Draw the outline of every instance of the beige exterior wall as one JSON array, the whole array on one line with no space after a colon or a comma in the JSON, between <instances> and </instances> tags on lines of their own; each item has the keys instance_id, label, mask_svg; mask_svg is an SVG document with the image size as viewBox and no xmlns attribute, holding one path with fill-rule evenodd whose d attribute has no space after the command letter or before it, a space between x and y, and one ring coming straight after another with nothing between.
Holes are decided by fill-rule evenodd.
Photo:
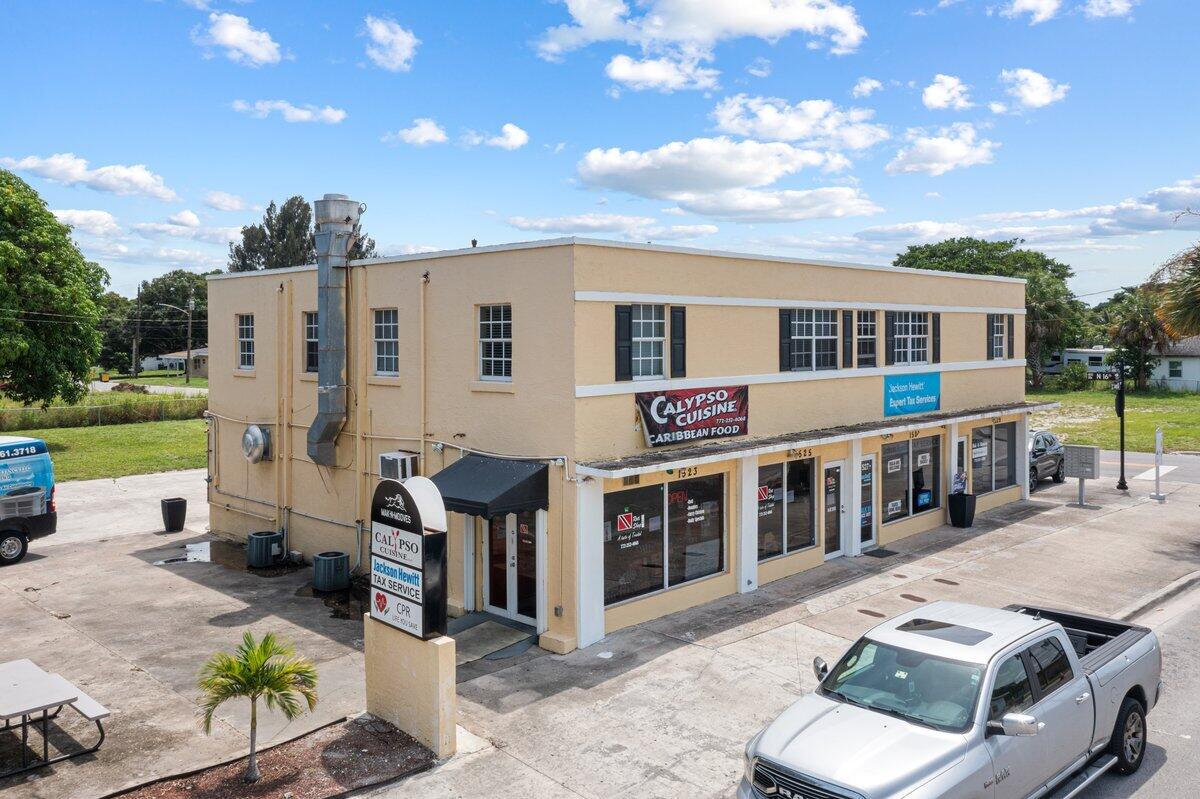
<instances>
[{"instance_id":1,"label":"beige exterior wall","mask_svg":"<svg viewBox=\"0 0 1200 799\"><path fill-rule=\"evenodd\" d=\"M380 453L399 449L420 452L422 473L430 476L458 459L462 448L553 461L549 467L543 647L563 653L576 647L580 570L577 530L577 463L646 451L629 383L612 396L576 396L580 388L614 383L614 301L576 300L579 291L916 305L941 313L942 364L913 368L913 372L942 371L942 410L967 409L1023 400L1023 318L1016 317L1015 362L952 372L954 363L985 361L985 313L978 308L1022 308L1024 285L948 275L813 265L577 243L355 264L349 271L348 383L351 387L349 417L338 441L337 467L317 467L306 456L306 433L316 411L316 375L305 373L303 313L317 308L315 267L214 279L209 283L211 448L211 526L218 534L240 539L253 530L278 528L289 510L290 547L309 556L326 548L357 552L354 523L367 517ZM750 385L750 438L883 419L883 377L878 373L785 382L756 382L753 376L778 376L778 308L688 304L687 377ZM701 466L701 474L721 472L726 476L725 572L603 610L603 626L610 631L736 591L739 552L737 459ZM450 514L448 598L452 612L483 608L484 530L471 517ZM514 364L511 384L478 380L477 307L489 303L509 303L513 307ZM396 307L400 325L400 375L374 375L373 310ZM943 435L942 510L881 527L879 545L943 524L952 445L945 427L929 429ZM757 565L760 585L823 562L822 529L816 547ZM274 460L249 465L240 453L240 439L246 423L268 424L274 431ZM237 313L255 314L256 368L238 371L235 327ZM815 448L818 465L851 456L848 442ZM1019 497L1019 488L980 498L979 510ZM466 582L466 536L474 540L474 585ZM865 439L862 454L878 453L880 440ZM642 476L642 486L668 478L659 472ZM762 465L787 458L785 453L760 458Z\"/></svg>"}]
</instances>

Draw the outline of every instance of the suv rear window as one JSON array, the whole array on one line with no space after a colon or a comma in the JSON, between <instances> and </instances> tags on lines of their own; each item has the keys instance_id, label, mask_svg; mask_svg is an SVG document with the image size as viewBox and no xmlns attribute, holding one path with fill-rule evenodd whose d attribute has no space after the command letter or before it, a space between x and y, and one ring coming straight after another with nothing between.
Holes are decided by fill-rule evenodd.
<instances>
[{"instance_id":1,"label":"suv rear window","mask_svg":"<svg viewBox=\"0 0 1200 799\"><path fill-rule=\"evenodd\" d=\"M1071 680L1073 676L1070 662L1062 646L1056 638L1052 637L1035 643L1029 650L1033 667L1043 696L1047 695Z\"/></svg>"}]
</instances>

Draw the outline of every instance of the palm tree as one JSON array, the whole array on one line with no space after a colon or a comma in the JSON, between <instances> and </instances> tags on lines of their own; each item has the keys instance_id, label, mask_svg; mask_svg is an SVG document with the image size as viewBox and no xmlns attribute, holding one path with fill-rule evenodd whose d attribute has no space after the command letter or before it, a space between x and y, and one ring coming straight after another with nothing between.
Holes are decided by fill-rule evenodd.
<instances>
[{"instance_id":1,"label":"palm tree","mask_svg":"<svg viewBox=\"0 0 1200 799\"><path fill-rule=\"evenodd\" d=\"M214 713L226 700L242 697L249 698L251 703L249 760L245 777L246 782L256 782L260 776L257 761L256 743L257 703L262 697L268 709L278 709L290 720L302 714L301 697L311 711L317 703L317 674L314 665L305 658L296 656L291 645L279 641L269 632L258 642L248 630L235 654L216 652L201 669L198 685L204 695L201 709L205 734L210 733Z\"/></svg>"},{"instance_id":2,"label":"palm tree","mask_svg":"<svg viewBox=\"0 0 1200 799\"><path fill-rule=\"evenodd\" d=\"M1110 329L1110 335L1114 344L1119 350L1119 359L1133 372L1137 389L1144 389L1150 372L1157 361L1156 352L1163 352L1169 347L1174 337L1171 331L1160 316L1161 288L1147 284L1126 295L1113 307L1113 325Z\"/></svg>"},{"instance_id":3,"label":"palm tree","mask_svg":"<svg viewBox=\"0 0 1200 799\"><path fill-rule=\"evenodd\" d=\"M1200 243L1173 257L1156 272L1152 279L1162 282L1164 298L1160 314L1173 335L1177 337L1200 335Z\"/></svg>"}]
</instances>

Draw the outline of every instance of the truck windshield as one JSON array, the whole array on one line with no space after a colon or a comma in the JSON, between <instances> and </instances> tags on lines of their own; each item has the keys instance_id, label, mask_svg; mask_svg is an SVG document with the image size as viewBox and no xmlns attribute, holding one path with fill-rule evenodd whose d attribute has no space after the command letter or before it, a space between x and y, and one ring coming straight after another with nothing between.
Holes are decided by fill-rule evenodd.
<instances>
[{"instance_id":1,"label":"truck windshield","mask_svg":"<svg viewBox=\"0 0 1200 799\"><path fill-rule=\"evenodd\" d=\"M981 682L982 666L945 659L863 638L842 658L822 683L821 692L825 696L941 730L961 732L969 726Z\"/></svg>"}]
</instances>

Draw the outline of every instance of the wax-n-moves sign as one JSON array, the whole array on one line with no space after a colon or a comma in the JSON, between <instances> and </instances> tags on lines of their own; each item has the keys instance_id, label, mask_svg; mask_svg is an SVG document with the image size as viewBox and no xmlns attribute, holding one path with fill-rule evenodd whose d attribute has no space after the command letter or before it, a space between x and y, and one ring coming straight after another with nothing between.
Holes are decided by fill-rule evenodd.
<instances>
[{"instance_id":1,"label":"wax-n-moves sign","mask_svg":"<svg viewBox=\"0 0 1200 799\"><path fill-rule=\"evenodd\" d=\"M409 477L409 486L390 479L381 480L373 496L371 512L371 581L370 614L372 618L422 639L444 635L446 627L446 540L444 507L436 488L427 478Z\"/></svg>"},{"instance_id":2,"label":"wax-n-moves sign","mask_svg":"<svg viewBox=\"0 0 1200 799\"><path fill-rule=\"evenodd\" d=\"M636 393L635 399L648 446L652 447L715 438L746 435L748 431L748 386L737 386Z\"/></svg>"}]
</instances>

